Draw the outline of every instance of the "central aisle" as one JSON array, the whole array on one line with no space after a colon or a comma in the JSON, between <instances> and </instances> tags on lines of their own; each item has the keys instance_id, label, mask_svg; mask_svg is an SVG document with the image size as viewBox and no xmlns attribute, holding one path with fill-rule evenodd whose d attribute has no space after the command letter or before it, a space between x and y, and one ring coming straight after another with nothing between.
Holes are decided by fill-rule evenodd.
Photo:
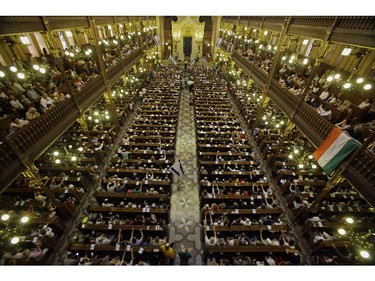
<instances>
[{"instance_id":1,"label":"central aisle","mask_svg":"<svg viewBox=\"0 0 375 281\"><path fill-rule=\"evenodd\" d=\"M179 115L178 130L176 141L176 159L180 159L186 176L179 179L174 176L174 182L172 186L171 207L170 213L169 238L169 242L175 242L174 248L178 254L181 249L181 243L188 249L192 256L189 262L190 265L201 265L203 252L202 248L201 237L200 210L199 190L197 170L197 164L195 126L194 109L193 105L189 105L189 99L192 94L186 90L182 90L181 95ZM174 264L181 264L178 255Z\"/></svg>"}]
</instances>

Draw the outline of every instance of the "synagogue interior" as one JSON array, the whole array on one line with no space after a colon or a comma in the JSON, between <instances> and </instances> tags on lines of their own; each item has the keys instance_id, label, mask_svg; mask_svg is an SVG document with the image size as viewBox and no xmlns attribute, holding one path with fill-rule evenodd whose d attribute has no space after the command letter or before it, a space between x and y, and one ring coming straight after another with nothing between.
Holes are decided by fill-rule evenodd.
<instances>
[{"instance_id":1,"label":"synagogue interior","mask_svg":"<svg viewBox=\"0 0 375 281\"><path fill-rule=\"evenodd\" d=\"M370 16L51 16L0 16L0 265L177 265L221 266L320 265L375 265L375 219L375 18Z\"/></svg>"}]
</instances>

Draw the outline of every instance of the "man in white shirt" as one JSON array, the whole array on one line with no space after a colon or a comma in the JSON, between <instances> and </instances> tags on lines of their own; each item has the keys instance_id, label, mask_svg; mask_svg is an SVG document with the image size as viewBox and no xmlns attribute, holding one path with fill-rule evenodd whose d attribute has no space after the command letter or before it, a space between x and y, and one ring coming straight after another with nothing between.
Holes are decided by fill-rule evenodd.
<instances>
[{"instance_id":1,"label":"man in white shirt","mask_svg":"<svg viewBox=\"0 0 375 281\"><path fill-rule=\"evenodd\" d=\"M49 97L45 92L42 96L42 98L40 100L40 104L44 110L47 110L48 108L48 104L53 105L54 101L53 99Z\"/></svg>"},{"instance_id":2,"label":"man in white shirt","mask_svg":"<svg viewBox=\"0 0 375 281\"><path fill-rule=\"evenodd\" d=\"M204 228L205 234L205 244L209 246L214 246L218 243L219 239L217 238L216 233L215 227L213 227L214 232L214 236L212 236L209 238L208 238L206 230L206 228Z\"/></svg>"}]
</instances>

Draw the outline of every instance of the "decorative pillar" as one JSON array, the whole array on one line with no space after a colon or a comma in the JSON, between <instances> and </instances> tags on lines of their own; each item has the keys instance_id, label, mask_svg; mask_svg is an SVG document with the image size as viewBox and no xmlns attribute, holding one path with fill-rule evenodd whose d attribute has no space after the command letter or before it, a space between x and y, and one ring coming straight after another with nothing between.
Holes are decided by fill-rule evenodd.
<instances>
[{"instance_id":1,"label":"decorative pillar","mask_svg":"<svg viewBox=\"0 0 375 281\"><path fill-rule=\"evenodd\" d=\"M111 95L112 92L110 83L107 74L105 66L101 49L97 42L99 41L99 37L97 31L95 21L92 17L88 17L89 25L90 26L89 33L89 38L90 44L94 47L94 51L95 59L100 71L104 83L107 90L104 93L104 97L109 109L109 114L113 123L117 126L119 125L119 121L117 115L115 104L112 100Z\"/></svg>"},{"instance_id":2,"label":"decorative pillar","mask_svg":"<svg viewBox=\"0 0 375 281\"><path fill-rule=\"evenodd\" d=\"M292 17L286 17L286 18L279 37L279 43L276 51L274 57L271 68L264 87L262 95L261 107L258 109L257 116L255 121L254 126L258 126L261 121L261 118L264 114L265 108L267 107L269 100L268 94L271 83L274 78L278 68L281 54L285 49L287 36L286 35L290 24L291 18Z\"/></svg>"},{"instance_id":3,"label":"decorative pillar","mask_svg":"<svg viewBox=\"0 0 375 281\"><path fill-rule=\"evenodd\" d=\"M53 37L51 29L49 25L49 21L44 18L43 17L43 21L46 31L43 35L44 35L45 42L49 50L53 56L55 60L57 68L58 68L62 75L64 81L64 85L66 85L68 89L68 92L70 92L72 97L75 102L75 106L76 106L81 116L83 115L83 113L82 109L79 104L74 93L72 86L67 77L66 74L62 61L60 57L59 50L54 40L53 41Z\"/></svg>"}]
</instances>

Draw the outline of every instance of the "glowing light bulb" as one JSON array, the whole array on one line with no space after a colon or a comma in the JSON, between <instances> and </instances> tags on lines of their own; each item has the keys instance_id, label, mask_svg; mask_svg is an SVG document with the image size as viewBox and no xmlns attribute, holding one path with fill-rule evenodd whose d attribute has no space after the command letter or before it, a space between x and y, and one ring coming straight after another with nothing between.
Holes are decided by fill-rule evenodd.
<instances>
[{"instance_id":1,"label":"glowing light bulb","mask_svg":"<svg viewBox=\"0 0 375 281\"><path fill-rule=\"evenodd\" d=\"M58 153L60 152L57 151L53 152L54 157L55 156L58 156L60 154Z\"/></svg>"},{"instance_id":2,"label":"glowing light bulb","mask_svg":"<svg viewBox=\"0 0 375 281\"><path fill-rule=\"evenodd\" d=\"M295 149L294 152L296 154L300 153L299 152L298 149Z\"/></svg>"},{"instance_id":3,"label":"glowing light bulb","mask_svg":"<svg viewBox=\"0 0 375 281\"><path fill-rule=\"evenodd\" d=\"M345 83L343 87L346 89L349 89L351 86L351 84L349 83Z\"/></svg>"},{"instance_id":4,"label":"glowing light bulb","mask_svg":"<svg viewBox=\"0 0 375 281\"><path fill-rule=\"evenodd\" d=\"M1 217L1 220L5 221L9 219L11 217L7 214L3 214Z\"/></svg>"},{"instance_id":5,"label":"glowing light bulb","mask_svg":"<svg viewBox=\"0 0 375 281\"><path fill-rule=\"evenodd\" d=\"M23 79L25 78L25 75L22 73L18 73L17 76L18 78Z\"/></svg>"},{"instance_id":6,"label":"glowing light bulb","mask_svg":"<svg viewBox=\"0 0 375 281\"><path fill-rule=\"evenodd\" d=\"M0 77L4 77L5 75L6 74L2 71L0 71Z\"/></svg>"},{"instance_id":7,"label":"glowing light bulb","mask_svg":"<svg viewBox=\"0 0 375 281\"><path fill-rule=\"evenodd\" d=\"M84 148L80 147L77 149L81 152L84 150L82 149Z\"/></svg>"},{"instance_id":8,"label":"glowing light bulb","mask_svg":"<svg viewBox=\"0 0 375 281\"><path fill-rule=\"evenodd\" d=\"M359 84L361 83L365 80L363 78L359 78L355 81Z\"/></svg>"},{"instance_id":9,"label":"glowing light bulb","mask_svg":"<svg viewBox=\"0 0 375 281\"><path fill-rule=\"evenodd\" d=\"M56 159L55 162L57 164L61 163L61 160L60 159Z\"/></svg>"},{"instance_id":10,"label":"glowing light bulb","mask_svg":"<svg viewBox=\"0 0 375 281\"><path fill-rule=\"evenodd\" d=\"M33 65L33 69L38 70L39 70L40 67L37 65Z\"/></svg>"},{"instance_id":11,"label":"glowing light bulb","mask_svg":"<svg viewBox=\"0 0 375 281\"><path fill-rule=\"evenodd\" d=\"M318 168L317 167L317 165L313 164L312 167L314 169Z\"/></svg>"},{"instance_id":12,"label":"glowing light bulb","mask_svg":"<svg viewBox=\"0 0 375 281\"><path fill-rule=\"evenodd\" d=\"M17 68L13 66L11 66L10 69L12 72L16 72L17 70Z\"/></svg>"},{"instance_id":13,"label":"glowing light bulb","mask_svg":"<svg viewBox=\"0 0 375 281\"><path fill-rule=\"evenodd\" d=\"M367 258L366 259L370 257L369 253L367 251L363 250L360 252L360 254L363 258Z\"/></svg>"},{"instance_id":14,"label":"glowing light bulb","mask_svg":"<svg viewBox=\"0 0 375 281\"><path fill-rule=\"evenodd\" d=\"M99 112L95 111L94 114L96 116L100 115L99 114Z\"/></svg>"},{"instance_id":15,"label":"glowing light bulb","mask_svg":"<svg viewBox=\"0 0 375 281\"><path fill-rule=\"evenodd\" d=\"M337 73L337 74L334 75L334 77L336 80L340 78L341 76L341 75Z\"/></svg>"},{"instance_id":16,"label":"glowing light bulb","mask_svg":"<svg viewBox=\"0 0 375 281\"><path fill-rule=\"evenodd\" d=\"M303 61L303 63L305 66L308 62L308 59L306 57Z\"/></svg>"},{"instance_id":17,"label":"glowing light bulb","mask_svg":"<svg viewBox=\"0 0 375 281\"><path fill-rule=\"evenodd\" d=\"M90 116L88 116L88 120L92 120L92 117Z\"/></svg>"},{"instance_id":18,"label":"glowing light bulb","mask_svg":"<svg viewBox=\"0 0 375 281\"><path fill-rule=\"evenodd\" d=\"M372 88L373 87L369 84L366 84L364 87L365 90L368 90Z\"/></svg>"},{"instance_id":19,"label":"glowing light bulb","mask_svg":"<svg viewBox=\"0 0 375 281\"><path fill-rule=\"evenodd\" d=\"M76 161L77 159L77 157L76 156L72 156L71 159L72 161Z\"/></svg>"},{"instance_id":20,"label":"glowing light bulb","mask_svg":"<svg viewBox=\"0 0 375 281\"><path fill-rule=\"evenodd\" d=\"M29 217L25 216L21 218L21 222L23 223L27 223L29 221Z\"/></svg>"},{"instance_id":21,"label":"glowing light bulb","mask_svg":"<svg viewBox=\"0 0 375 281\"><path fill-rule=\"evenodd\" d=\"M43 74L47 73L46 72L46 69L42 68L40 68L39 71Z\"/></svg>"},{"instance_id":22,"label":"glowing light bulb","mask_svg":"<svg viewBox=\"0 0 375 281\"><path fill-rule=\"evenodd\" d=\"M283 56L282 59L283 61L286 60L286 56Z\"/></svg>"},{"instance_id":23,"label":"glowing light bulb","mask_svg":"<svg viewBox=\"0 0 375 281\"><path fill-rule=\"evenodd\" d=\"M346 233L346 231L344 229L340 228L339 230L338 228L338 233L341 235L345 235Z\"/></svg>"},{"instance_id":24,"label":"glowing light bulb","mask_svg":"<svg viewBox=\"0 0 375 281\"><path fill-rule=\"evenodd\" d=\"M16 244L21 240L17 237L15 237L11 239L11 244Z\"/></svg>"},{"instance_id":25,"label":"glowing light bulb","mask_svg":"<svg viewBox=\"0 0 375 281\"><path fill-rule=\"evenodd\" d=\"M97 119L94 120L95 123L99 123L99 120Z\"/></svg>"},{"instance_id":26,"label":"glowing light bulb","mask_svg":"<svg viewBox=\"0 0 375 281\"><path fill-rule=\"evenodd\" d=\"M333 77L332 76L328 76L327 81L331 82L333 79Z\"/></svg>"},{"instance_id":27,"label":"glowing light bulb","mask_svg":"<svg viewBox=\"0 0 375 281\"><path fill-rule=\"evenodd\" d=\"M313 156L311 155L308 156L309 159L313 159Z\"/></svg>"},{"instance_id":28,"label":"glowing light bulb","mask_svg":"<svg viewBox=\"0 0 375 281\"><path fill-rule=\"evenodd\" d=\"M351 218L346 218L346 222L350 224L351 224L355 221Z\"/></svg>"},{"instance_id":29,"label":"glowing light bulb","mask_svg":"<svg viewBox=\"0 0 375 281\"><path fill-rule=\"evenodd\" d=\"M299 164L298 166L301 170L304 166L303 164Z\"/></svg>"}]
</instances>

